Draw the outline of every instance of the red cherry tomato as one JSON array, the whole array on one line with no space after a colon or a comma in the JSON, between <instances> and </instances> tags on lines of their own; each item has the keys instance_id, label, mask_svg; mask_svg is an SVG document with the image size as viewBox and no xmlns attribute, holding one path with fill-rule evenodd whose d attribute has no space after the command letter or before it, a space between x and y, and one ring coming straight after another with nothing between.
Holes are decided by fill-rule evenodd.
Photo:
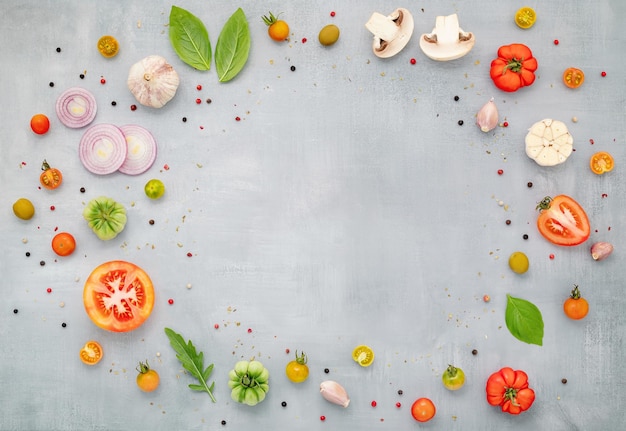
<instances>
[{"instance_id":1,"label":"red cherry tomato","mask_svg":"<svg viewBox=\"0 0 626 431\"><path fill-rule=\"evenodd\" d=\"M41 135L47 133L49 129L50 125L49 119L46 115L42 114L35 114L31 119L30 126L34 133Z\"/></svg>"}]
</instances>

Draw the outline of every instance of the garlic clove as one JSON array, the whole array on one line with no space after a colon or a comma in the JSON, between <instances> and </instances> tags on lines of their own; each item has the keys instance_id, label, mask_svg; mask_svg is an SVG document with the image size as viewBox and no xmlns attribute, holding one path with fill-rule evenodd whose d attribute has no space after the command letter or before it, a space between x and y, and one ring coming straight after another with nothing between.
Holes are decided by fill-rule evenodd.
<instances>
[{"instance_id":1,"label":"garlic clove","mask_svg":"<svg viewBox=\"0 0 626 431\"><path fill-rule=\"evenodd\" d=\"M320 392L324 399L330 402L341 406L345 408L349 406L350 400L346 391L341 385L334 381L323 381L320 385Z\"/></svg>"},{"instance_id":2,"label":"garlic clove","mask_svg":"<svg viewBox=\"0 0 626 431\"><path fill-rule=\"evenodd\" d=\"M598 242L593 244L591 248L591 255L594 260L599 261L604 259L612 253L614 248L613 245L607 242Z\"/></svg>"},{"instance_id":3,"label":"garlic clove","mask_svg":"<svg viewBox=\"0 0 626 431\"><path fill-rule=\"evenodd\" d=\"M484 133L488 132L492 130L497 126L498 122L498 111L495 103L492 97L479 111L476 116L476 123Z\"/></svg>"}]
</instances>

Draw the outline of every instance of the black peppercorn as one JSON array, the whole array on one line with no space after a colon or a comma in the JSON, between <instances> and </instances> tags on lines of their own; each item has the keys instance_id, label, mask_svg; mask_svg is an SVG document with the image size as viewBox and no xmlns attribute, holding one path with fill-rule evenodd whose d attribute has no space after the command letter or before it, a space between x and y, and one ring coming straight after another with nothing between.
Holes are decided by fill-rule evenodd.
<instances>
[{"instance_id":1,"label":"black peppercorn","mask_svg":"<svg viewBox=\"0 0 626 431\"><path fill-rule=\"evenodd\" d=\"M59 47L57 47L56 50L56 52L60 53L61 52L61 48Z\"/></svg>"},{"instance_id":2,"label":"black peppercorn","mask_svg":"<svg viewBox=\"0 0 626 431\"><path fill-rule=\"evenodd\" d=\"M528 182L527 185L528 188L530 188L534 185L533 184L532 182Z\"/></svg>"},{"instance_id":3,"label":"black peppercorn","mask_svg":"<svg viewBox=\"0 0 626 431\"><path fill-rule=\"evenodd\" d=\"M15 315L16 314L18 313L18 309L14 309L13 311Z\"/></svg>"},{"instance_id":4,"label":"black peppercorn","mask_svg":"<svg viewBox=\"0 0 626 431\"><path fill-rule=\"evenodd\" d=\"M85 77L85 75L83 74L81 74L79 75L80 79L84 79Z\"/></svg>"},{"instance_id":5,"label":"black peppercorn","mask_svg":"<svg viewBox=\"0 0 626 431\"><path fill-rule=\"evenodd\" d=\"M45 265L45 261L41 260L43 261L40 261L40 266L44 266Z\"/></svg>"},{"instance_id":6,"label":"black peppercorn","mask_svg":"<svg viewBox=\"0 0 626 431\"><path fill-rule=\"evenodd\" d=\"M456 101L460 101L458 100L460 99L458 95L456 95L455 97L454 95L454 100Z\"/></svg>"},{"instance_id":7,"label":"black peppercorn","mask_svg":"<svg viewBox=\"0 0 626 431\"><path fill-rule=\"evenodd\" d=\"M567 383L567 379L565 378L564 378L561 380L562 384L566 384Z\"/></svg>"},{"instance_id":8,"label":"black peppercorn","mask_svg":"<svg viewBox=\"0 0 626 431\"><path fill-rule=\"evenodd\" d=\"M85 193L85 191L86 191L84 187L81 187L80 190L81 193Z\"/></svg>"},{"instance_id":9,"label":"black peppercorn","mask_svg":"<svg viewBox=\"0 0 626 431\"><path fill-rule=\"evenodd\" d=\"M282 401L281 405L283 406L281 407L286 407L287 405L288 404L284 401Z\"/></svg>"},{"instance_id":10,"label":"black peppercorn","mask_svg":"<svg viewBox=\"0 0 626 431\"><path fill-rule=\"evenodd\" d=\"M64 329L67 325L64 321L61 325Z\"/></svg>"},{"instance_id":11,"label":"black peppercorn","mask_svg":"<svg viewBox=\"0 0 626 431\"><path fill-rule=\"evenodd\" d=\"M221 423L222 425L226 425L226 421L224 420L222 420Z\"/></svg>"},{"instance_id":12,"label":"black peppercorn","mask_svg":"<svg viewBox=\"0 0 626 431\"><path fill-rule=\"evenodd\" d=\"M463 120L459 120L458 123L459 126L461 126L465 123L464 122Z\"/></svg>"},{"instance_id":13,"label":"black peppercorn","mask_svg":"<svg viewBox=\"0 0 626 431\"><path fill-rule=\"evenodd\" d=\"M187 118L185 117L183 117L182 120L183 122L187 122Z\"/></svg>"},{"instance_id":14,"label":"black peppercorn","mask_svg":"<svg viewBox=\"0 0 626 431\"><path fill-rule=\"evenodd\" d=\"M505 225L510 225L511 224L511 220L507 219L505 223L507 224Z\"/></svg>"},{"instance_id":15,"label":"black peppercorn","mask_svg":"<svg viewBox=\"0 0 626 431\"><path fill-rule=\"evenodd\" d=\"M112 101L111 104L112 106L116 106L117 102L116 104L116 101Z\"/></svg>"},{"instance_id":16,"label":"black peppercorn","mask_svg":"<svg viewBox=\"0 0 626 431\"><path fill-rule=\"evenodd\" d=\"M150 225L154 225L155 223L156 222L152 219L150 219L149 222Z\"/></svg>"},{"instance_id":17,"label":"black peppercorn","mask_svg":"<svg viewBox=\"0 0 626 431\"><path fill-rule=\"evenodd\" d=\"M530 237L526 234L524 234L523 237L524 240L526 240Z\"/></svg>"},{"instance_id":18,"label":"black peppercorn","mask_svg":"<svg viewBox=\"0 0 626 431\"><path fill-rule=\"evenodd\" d=\"M25 253L26 257L30 257L31 253L29 252L27 252Z\"/></svg>"},{"instance_id":19,"label":"black peppercorn","mask_svg":"<svg viewBox=\"0 0 626 431\"><path fill-rule=\"evenodd\" d=\"M403 389L402 391L401 389L397 391L398 395L402 395L403 393Z\"/></svg>"},{"instance_id":20,"label":"black peppercorn","mask_svg":"<svg viewBox=\"0 0 626 431\"><path fill-rule=\"evenodd\" d=\"M54 82L50 82L49 85L50 87L54 87Z\"/></svg>"},{"instance_id":21,"label":"black peppercorn","mask_svg":"<svg viewBox=\"0 0 626 431\"><path fill-rule=\"evenodd\" d=\"M477 355L478 351L475 349L472 350L472 355Z\"/></svg>"},{"instance_id":22,"label":"black peppercorn","mask_svg":"<svg viewBox=\"0 0 626 431\"><path fill-rule=\"evenodd\" d=\"M324 371L324 373L328 374L330 370L327 368L325 368Z\"/></svg>"},{"instance_id":23,"label":"black peppercorn","mask_svg":"<svg viewBox=\"0 0 626 431\"><path fill-rule=\"evenodd\" d=\"M208 104L212 103L212 101L209 97L208 99L207 97L206 102Z\"/></svg>"},{"instance_id":24,"label":"black peppercorn","mask_svg":"<svg viewBox=\"0 0 626 431\"><path fill-rule=\"evenodd\" d=\"M296 67L292 65L290 68L291 71L295 71L296 69Z\"/></svg>"}]
</instances>

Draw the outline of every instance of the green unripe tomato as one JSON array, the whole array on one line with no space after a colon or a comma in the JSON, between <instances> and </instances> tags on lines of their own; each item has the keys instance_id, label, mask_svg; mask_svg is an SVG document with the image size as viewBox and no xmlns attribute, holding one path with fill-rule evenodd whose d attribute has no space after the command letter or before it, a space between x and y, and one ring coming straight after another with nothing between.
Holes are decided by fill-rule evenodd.
<instances>
[{"instance_id":1,"label":"green unripe tomato","mask_svg":"<svg viewBox=\"0 0 626 431\"><path fill-rule=\"evenodd\" d=\"M162 181L155 179L150 179L146 184L144 188L145 194L151 199L155 200L161 198L165 192L165 187Z\"/></svg>"},{"instance_id":2,"label":"green unripe tomato","mask_svg":"<svg viewBox=\"0 0 626 431\"><path fill-rule=\"evenodd\" d=\"M449 365L442 375L442 380L443 384L447 389L452 390L457 390L461 388L465 383L465 374L462 369Z\"/></svg>"}]
</instances>

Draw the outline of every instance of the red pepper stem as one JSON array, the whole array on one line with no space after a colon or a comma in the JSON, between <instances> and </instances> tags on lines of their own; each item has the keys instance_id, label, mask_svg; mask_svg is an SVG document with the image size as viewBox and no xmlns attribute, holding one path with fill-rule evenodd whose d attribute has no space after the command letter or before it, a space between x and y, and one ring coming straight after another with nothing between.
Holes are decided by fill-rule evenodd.
<instances>
[{"instance_id":1,"label":"red pepper stem","mask_svg":"<svg viewBox=\"0 0 626 431\"><path fill-rule=\"evenodd\" d=\"M507 65L503 68L503 73L502 71L503 76L506 73L507 69L517 73L520 72L523 66L523 59L518 60L517 58L513 58L507 61Z\"/></svg>"}]
</instances>

